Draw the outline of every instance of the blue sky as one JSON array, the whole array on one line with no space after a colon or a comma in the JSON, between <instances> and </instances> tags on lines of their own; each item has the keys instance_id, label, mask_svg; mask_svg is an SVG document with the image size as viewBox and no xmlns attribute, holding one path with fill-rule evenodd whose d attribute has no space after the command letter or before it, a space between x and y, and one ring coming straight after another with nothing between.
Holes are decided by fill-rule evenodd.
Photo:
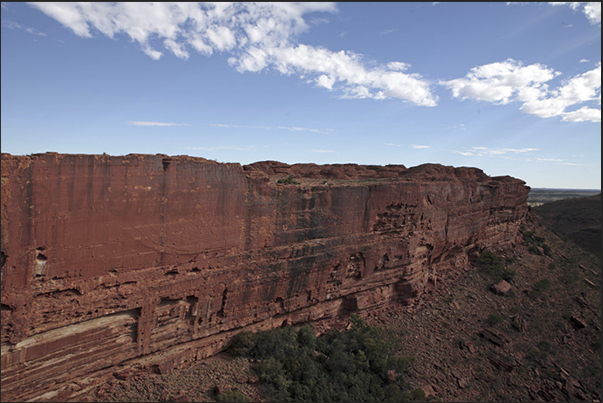
<instances>
[{"instance_id":1,"label":"blue sky","mask_svg":"<svg viewBox=\"0 0 603 403\"><path fill-rule=\"evenodd\" d=\"M185 3L2 3L1 60L1 109L2 151L17 155L44 152L125 155L131 153L190 155L244 164L265 160L320 163L403 164L408 167L427 163L479 167L491 176L512 175L535 187L601 189L601 3L327 3L221 4Z\"/></svg>"}]
</instances>

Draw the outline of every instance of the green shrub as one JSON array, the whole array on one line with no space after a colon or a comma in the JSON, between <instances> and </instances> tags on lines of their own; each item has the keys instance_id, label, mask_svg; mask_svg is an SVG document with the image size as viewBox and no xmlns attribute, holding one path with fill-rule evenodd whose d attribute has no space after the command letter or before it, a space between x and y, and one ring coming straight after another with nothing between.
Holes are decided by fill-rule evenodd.
<instances>
[{"instance_id":1,"label":"green shrub","mask_svg":"<svg viewBox=\"0 0 603 403\"><path fill-rule=\"evenodd\" d=\"M515 270L504 267L499 271L498 276L499 277L503 280L507 281L508 282L512 282L514 279L516 275L516 271Z\"/></svg>"},{"instance_id":2,"label":"green shrub","mask_svg":"<svg viewBox=\"0 0 603 403\"><path fill-rule=\"evenodd\" d=\"M510 269L505 266L505 258L494 253L488 250L484 250L480 255L476 262L477 267L484 273L497 282L503 280L510 282L514 280L516 273L514 270Z\"/></svg>"},{"instance_id":3,"label":"green shrub","mask_svg":"<svg viewBox=\"0 0 603 403\"><path fill-rule=\"evenodd\" d=\"M480 255L477 260L477 267L487 272L494 271L503 266L504 258L488 250L484 250Z\"/></svg>"},{"instance_id":4,"label":"green shrub","mask_svg":"<svg viewBox=\"0 0 603 403\"><path fill-rule=\"evenodd\" d=\"M282 184L300 184L300 182L294 180L294 179L293 175L289 175L287 178L281 179L278 180L277 183Z\"/></svg>"},{"instance_id":5,"label":"green shrub","mask_svg":"<svg viewBox=\"0 0 603 403\"><path fill-rule=\"evenodd\" d=\"M235 336L232 341L229 348L230 352L235 356L243 356L248 355L255 345L255 337L253 333L249 331L243 331Z\"/></svg>"},{"instance_id":6,"label":"green shrub","mask_svg":"<svg viewBox=\"0 0 603 403\"><path fill-rule=\"evenodd\" d=\"M533 289L536 290L541 291L539 292L545 291L549 289L551 285L551 281L548 279L546 278L539 281L534 285Z\"/></svg>"},{"instance_id":7,"label":"green shrub","mask_svg":"<svg viewBox=\"0 0 603 403\"><path fill-rule=\"evenodd\" d=\"M550 353L552 352L552 347L551 343L545 340L541 340L537 345L537 347L541 352Z\"/></svg>"},{"instance_id":8,"label":"green shrub","mask_svg":"<svg viewBox=\"0 0 603 403\"><path fill-rule=\"evenodd\" d=\"M499 315L497 314L490 314L487 319L486 322L489 326L494 326L498 324L503 322L504 319Z\"/></svg>"},{"instance_id":9,"label":"green shrub","mask_svg":"<svg viewBox=\"0 0 603 403\"><path fill-rule=\"evenodd\" d=\"M535 349L530 349L525 355L525 359L533 363L534 364L541 365L548 356L548 353L546 352Z\"/></svg>"},{"instance_id":10,"label":"green shrub","mask_svg":"<svg viewBox=\"0 0 603 403\"><path fill-rule=\"evenodd\" d=\"M426 400L426 396L424 391L420 388L416 388L418 389L414 389L411 393L411 399L414 401L424 401Z\"/></svg>"},{"instance_id":11,"label":"green shrub","mask_svg":"<svg viewBox=\"0 0 603 403\"><path fill-rule=\"evenodd\" d=\"M552 256L550 246L544 241L546 241L544 237L537 235L532 231L527 231L523 233L523 237L524 241L527 246L529 251L535 254L539 254L537 247L543 248L544 254L550 257Z\"/></svg>"},{"instance_id":12,"label":"green shrub","mask_svg":"<svg viewBox=\"0 0 603 403\"><path fill-rule=\"evenodd\" d=\"M299 329L297 337L298 342L301 347L307 348L313 351L316 347L317 341L315 333L313 326L309 325L305 325Z\"/></svg>"},{"instance_id":13,"label":"green shrub","mask_svg":"<svg viewBox=\"0 0 603 403\"><path fill-rule=\"evenodd\" d=\"M543 293L549 289L551 285L551 281L548 279L544 279L539 281L533 286L531 291L529 295L532 299L536 299L542 296Z\"/></svg>"},{"instance_id":14,"label":"green shrub","mask_svg":"<svg viewBox=\"0 0 603 403\"><path fill-rule=\"evenodd\" d=\"M217 402L251 402L251 399L250 399L240 391L237 389L232 389L219 394L216 399Z\"/></svg>"}]
</instances>

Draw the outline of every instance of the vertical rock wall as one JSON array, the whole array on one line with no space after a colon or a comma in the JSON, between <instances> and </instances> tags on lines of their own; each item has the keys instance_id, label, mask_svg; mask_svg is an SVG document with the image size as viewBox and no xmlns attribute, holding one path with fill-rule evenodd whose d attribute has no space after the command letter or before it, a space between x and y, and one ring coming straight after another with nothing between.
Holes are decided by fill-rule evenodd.
<instances>
[{"instance_id":1,"label":"vertical rock wall","mask_svg":"<svg viewBox=\"0 0 603 403\"><path fill-rule=\"evenodd\" d=\"M490 178L478 169L425 165L409 169L402 166L315 165L311 164L288 165L269 161L243 167L184 156L134 155L119 157L47 153L30 156L2 155L2 302L2 400L63 400L76 397L119 369L146 368L161 372L219 351L233 335L244 329L253 330L326 319L392 304L410 303L431 280L467 266L470 253L487 248L510 248L516 243L527 212L528 189L522 181L508 177ZM279 184L276 180L293 175L299 184Z\"/></svg>"}]
</instances>

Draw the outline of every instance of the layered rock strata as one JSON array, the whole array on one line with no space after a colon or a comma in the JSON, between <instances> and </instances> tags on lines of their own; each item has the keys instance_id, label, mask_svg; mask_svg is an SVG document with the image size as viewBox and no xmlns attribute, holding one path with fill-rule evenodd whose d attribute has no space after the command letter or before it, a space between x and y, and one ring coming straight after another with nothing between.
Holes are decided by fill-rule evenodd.
<instances>
[{"instance_id":1,"label":"layered rock strata","mask_svg":"<svg viewBox=\"0 0 603 403\"><path fill-rule=\"evenodd\" d=\"M510 248L519 241L519 228L526 218L528 187L520 180L509 177L489 177L480 170L428 164L417 167L301 164L291 165L270 161L243 166L184 156L147 155L107 156L46 153L20 157L2 153L1 267L1 380L3 401L76 399L106 377L139 367L162 372L220 351L236 332L317 321L389 305L408 304L439 277L467 266L470 256L486 248Z\"/></svg>"}]
</instances>

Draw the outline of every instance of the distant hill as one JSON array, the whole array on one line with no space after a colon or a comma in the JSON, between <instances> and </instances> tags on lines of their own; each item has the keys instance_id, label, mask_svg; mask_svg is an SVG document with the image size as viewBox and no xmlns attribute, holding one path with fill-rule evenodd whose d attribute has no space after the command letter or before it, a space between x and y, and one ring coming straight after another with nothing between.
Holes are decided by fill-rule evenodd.
<instances>
[{"instance_id":1,"label":"distant hill","mask_svg":"<svg viewBox=\"0 0 603 403\"><path fill-rule=\"evenodd\" d=\"M551 188L531 188L528 198L528 205L533 206L538 206L545 203L548 203L559 200L584 197L596 195L601 193L601 190L595 189L573 189Z\"/></svg>"},{"instance_id":2,"label":"distant hill","mask_svg":"<svg viewBox=\"0 0 603 403\"><path fill-rule=\"evenodd\" d=\"M601 193L593 196L559 200L533 207L533 211L537 213L542 219L542 223L557 233L566 236L580 246L600 257L601 255Z\"/></svg>"}]
</instances>

